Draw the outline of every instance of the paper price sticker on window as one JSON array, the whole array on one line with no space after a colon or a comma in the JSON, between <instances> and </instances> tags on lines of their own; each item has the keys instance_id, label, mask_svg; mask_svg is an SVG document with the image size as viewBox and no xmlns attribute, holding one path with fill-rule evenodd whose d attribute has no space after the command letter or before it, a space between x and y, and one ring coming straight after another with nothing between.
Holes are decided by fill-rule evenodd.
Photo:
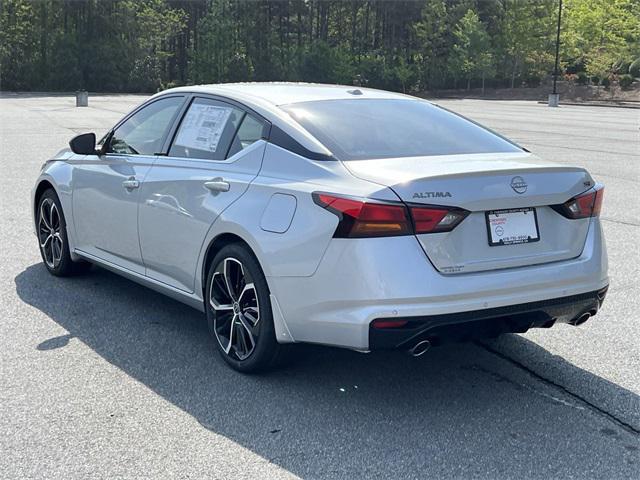
<instances>
[{"instance_id":1,"label":"paper price sticker on window","mask_svg":"<svg viewBox=\"0 0 640 480\"><path fill-rule=\"evenodd\" d=\"M193 103L186 115L174 144L184 147L212 152L215 152L226 124L232 111L231 108Z\"/></svg>"}]
</instances>

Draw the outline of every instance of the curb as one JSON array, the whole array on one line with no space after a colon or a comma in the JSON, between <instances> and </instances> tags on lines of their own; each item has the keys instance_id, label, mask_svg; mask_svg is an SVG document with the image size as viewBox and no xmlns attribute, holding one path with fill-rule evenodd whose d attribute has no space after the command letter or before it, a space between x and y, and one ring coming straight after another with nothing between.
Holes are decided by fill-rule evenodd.
<instances>
[{"instance_id":1,"label":"curb","mask_svg":"<svg viewBox=\"0 0 640 480\"><path fill-rule=\"evenodd\" d=\"M580 102L582 103L574 102L560 102L559 106L581 106L598 107L621 108L636 109L640 109L640 102L636 105L630 104L603 103L587 102ZM548 104L548 101L537 101L538 104Z\"/></svg>"}]
</instances>

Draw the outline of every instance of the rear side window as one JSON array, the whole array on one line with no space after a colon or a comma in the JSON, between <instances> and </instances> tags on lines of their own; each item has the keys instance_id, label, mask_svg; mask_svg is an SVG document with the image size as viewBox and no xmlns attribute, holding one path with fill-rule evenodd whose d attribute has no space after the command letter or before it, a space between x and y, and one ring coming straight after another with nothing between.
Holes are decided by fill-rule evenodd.
<instances>
[{"instance_id":1,"label":"rear side window","mask_svg":"<svg viewBox=\"0 0 640 480\"><path fill-rule=\"evenodd\" d=\"M483 153L510 152L522 152L518 146L482 127L464 118L423 101L407 99L351 99L315 101L285 105L281 107L339 158L347 160Z\"/></svg>"},{"instance_id":2,"label":"rear side window","mask_svg":"<svg viewBox=\"0 0 640 480\"><path fill-rule=\"evenodd\" d=\"M160 99L140 109L114 130L109 146L109 153L137 155L153 155L159 152L164 144L165 138L174 117L184 101L184 97L179 96Z\"/></svg>"},{"instance_id":3,"label":"rear side window","mask_svg":"<svg viewBox=\"0 0 640 480\"><path fill-rule=\"evenodd\" d=\"M233 140L227 157L231 156L246 148L255 142L265 137L265 124L251 115L250 114L246 114Z\"/></svg>"},{"instance_id":4,"label":"rear side window","mask_svg":"<svg viewBox=\"0 0 640 480\"><path fill-rule=\"evenodd\" d=\"M244 115L243 111L229 104L211 99L196 98L192 103L183 118L177 131L169 152L169 156L214 160L221 160L225 159L226 154Z\"/></svg>"}]
</instances>

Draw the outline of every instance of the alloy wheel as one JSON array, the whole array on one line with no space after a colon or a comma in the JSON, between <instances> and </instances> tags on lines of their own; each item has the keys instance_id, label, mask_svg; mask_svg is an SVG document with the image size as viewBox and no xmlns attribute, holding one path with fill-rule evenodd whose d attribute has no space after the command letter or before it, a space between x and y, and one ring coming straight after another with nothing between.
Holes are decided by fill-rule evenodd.
<instances>
[{"instance_id":1,"label":"alloy wheel","mask_svg":"<svg viewBox=\"0 0 640 480\"><path fill-rule=\"evenodd\" d=\"M51 198L45 198L40 205L38 227L38 238L44 261L49 268L53 269L57 268L62 259L64 245L61 233L62 224L60 214L58 208L55 203Z\"/></svg>"},{"instance_id":2,"label":"alloy wheel","mask_svg":"<svg viewBox=\"0 0 640 480\"><path fill-rule=\"evenodd\" d=\"M215 335L220 345L226 354L242 361L249 357L255 349L258 337L260 314L257 292L252 277L240 261L232 257L227 257L217 264L212 276L209 294L209 303L214 312L214 329Z\"/></svg>"}]
</instances>

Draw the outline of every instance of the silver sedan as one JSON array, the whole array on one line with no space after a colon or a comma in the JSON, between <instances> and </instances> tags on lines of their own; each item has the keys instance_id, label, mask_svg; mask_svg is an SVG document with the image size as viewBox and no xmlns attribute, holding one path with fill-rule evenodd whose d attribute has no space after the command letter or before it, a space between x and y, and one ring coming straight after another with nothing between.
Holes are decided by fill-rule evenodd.
<instances>
[{"instance_id":1,"label":"silver sedan","mask_svg":"<svg viewBox=\"0 0 640 480\"><path fill-rule=\"evenodd\" d=\"M99 142L92 132L78 136L45 164L32 192L34 223L44 264L52 274L62 276L83 272L95 263L204 311L217 349L233 368L247 373L277 366L291 343L310 342L366 351L388 348L403 348L419 356L432 345L567 323L578 326L598 311L608 288L607 260L599 216L604 190L584 169L545 162L502 136L422 99L376 90L343 86L268 83L211 85L177 88L158 93L121 120Z\"/></svg>"}]
</instances>

